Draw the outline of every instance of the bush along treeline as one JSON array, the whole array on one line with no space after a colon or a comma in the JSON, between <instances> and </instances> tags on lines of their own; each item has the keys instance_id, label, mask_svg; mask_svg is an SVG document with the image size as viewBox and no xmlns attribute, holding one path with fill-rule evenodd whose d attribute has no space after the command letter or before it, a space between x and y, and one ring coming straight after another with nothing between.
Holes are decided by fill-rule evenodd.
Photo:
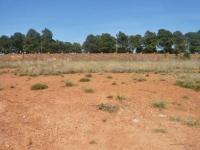
<instances>
[{"instance_id":1,"label":"bush along treeline","mask_svg":"<svg viewBox=\"0 0 200 150\"><path fill-rule=\"evenodd\" d=\"M6 53L4 54L13 53L168 53L172 54L187 53L200 53L200 30L197 32L189 32L184 35L181 31L177 31L173 33L171 31L164 29L160 29L157 33L149 31L147 31L143 36L138 34L136 35L127 35L122 32L117 33L116 37L115 37L108 33L104 33L100 35L94 35L92 34L88 35L82 46L80 43L76 43L65 42L53 39L53 32L46 28L40 33L33 29L28 30L27 34L25 35L19 32L14 33L13 35L9 37L4 35L0 36L0 53Z\"/></svg>"}]
</instances>

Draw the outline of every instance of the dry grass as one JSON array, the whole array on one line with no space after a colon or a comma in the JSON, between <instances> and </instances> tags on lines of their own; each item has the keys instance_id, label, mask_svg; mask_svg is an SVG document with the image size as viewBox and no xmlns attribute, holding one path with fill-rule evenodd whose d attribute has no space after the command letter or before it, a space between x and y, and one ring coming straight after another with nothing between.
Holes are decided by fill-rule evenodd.
<instances>
[{"instance_id":1,"label":"dry grass","mask_svg":"<svg viewBox=\"0 0 200 150\"><path fill-rule=\"evenodd\" d=\"M31 90L41 90L49 88L48 87L46 84L42 83L37 83L31 86Z\"/></svg>"},{"instance_id":2,"label":"dry grass","mask_svg":"<svg viewBox=\"0 0 200 150\"><path fill-rule=\"evenodd\" d=\"M19 75L54 75L72 73L89 73L104 72L121 73L128 72L126 73L133 72L163 72L161 73L168 72L198 72L200 67L200 62L196 60L189 60L185 61L181 60L161 61L71 61L63 60L59 59L61 60L52 60L40 61L42 60L36 61L38 60L32 61L25 61L5 62L1 62L0 64L0 68L17 68L16 70L16 74Z\"/></svg>"},{"instance_id":3,"label":"dry grass","mask_svg":"<svg viewBox=\"0 0 200 150\"><path fill-rule=\"evenodd\" d=\"M200 77L199 73L191 73L189 74L183 74L179 75L177 81L176 80L176 85L180 86L181 87L188 88L198 91L200 91Z\"/></svg>"},{"instance_id":4,"label":"dry grass","mask_svg":"<svg viewBox=\"0 0 200 150\"><path fill-rule=\"evenodd\" d=\"M195 127L199 126L199 121L194 119L195 118L189 117L183 117L185 118L181 117L170 117L170 120L176 122L178 122L184 125L186 125L190 127Z\"/></svg>"},{"instance_id":5,"label":"dry grass","mask_svg":"<svg viewBox=\"0 0 200 150\"><path fill-rule=\"evenodd\" d=\"M70 87L71 87L75 86L74 82L69 80L65 81L65 86Z\"/></svg>"},{"instance_id":6,"label":"dry grass","mask_svg":"<svg viewBox=\"0 0 200 150\"><path fill-rule=\"evenodd\" d=\"M160 110L166 109L166 105L167 105L165 101L159 100L161 101L154 101L152 104L152 105L154 108L158 108Z\"/></svg>"},{"instance_id":7,"label":"dry grass","mask_svg":"<svg viewBox=\"0 0 200 150\"><path fill-rule=\"evenodd\" d=\"M97 108L100 110L105 111L111 113L115 112L119 110L119 107L114 105L101 103L102 104L97 105Z\"/></svg>"}]
</instances>

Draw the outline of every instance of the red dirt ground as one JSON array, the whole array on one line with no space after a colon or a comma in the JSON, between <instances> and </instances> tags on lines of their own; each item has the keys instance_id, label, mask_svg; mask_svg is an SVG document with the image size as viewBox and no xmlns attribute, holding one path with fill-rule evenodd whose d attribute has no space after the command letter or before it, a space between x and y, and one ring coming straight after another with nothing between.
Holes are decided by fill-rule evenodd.
<instances>
[{"instance_id":1,"label":"red dirt ground","mask_svg":"<svg viewBox=\"0 0 200 150\"><path fill-rule=\"evenodd\" d=\"M185 89L174 85L175 79L173 75L163 75L150 73L145 82L135 82L132 77L140 75L132 73L114 74L110 73L98 74L92 74L91 82L84 83L78 81L86 74L69 74L62 76L19 77L11 73L5 73L0 75L0 112L0 150L77 150L81 149L98 150L189 150L200 150L200 127L190 127L179 122L174 122L169 119L171 117L192 117L197 120L200 120L200 93L189 89ZM117 112L111 113L105 112L97 109L96 105L102 103L108 103L117 105L121 108ZM155 100L165 100L167 103L167 108L162 111L153 108L151 104ZM48 89L37 91L30 90L31 85L40 82L46 83L49 87ZM127 99L121 102L115 99L107 99L109 95L117 96L118 95L125 95ZM68 79L73 80L77 85L73 87L65 87L64 80ZM90 87L94 89L95 93L84 93L83 87ZM155 133L154 130L160 128L165 129L167 133ZM118 85L111 85L114 81ZM107 76L112 76L112 79L108 79ZM184 99L183 96L188 96L188 99Z\"/></svg>"}]
</instances>

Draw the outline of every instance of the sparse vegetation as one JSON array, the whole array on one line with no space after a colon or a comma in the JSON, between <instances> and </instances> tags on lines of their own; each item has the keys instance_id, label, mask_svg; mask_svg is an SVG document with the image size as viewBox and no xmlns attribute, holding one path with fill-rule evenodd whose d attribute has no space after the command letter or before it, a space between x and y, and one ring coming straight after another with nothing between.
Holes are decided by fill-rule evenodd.
<instances>
[{"instance_id":1,"label":"sparse vegetation","mask_svg":"<svg viewBox=\"0 0 200 150\"><path fill-rule=\"evenodd\" d=\"M113 97L114 96L110 95L106 97L109 99L113 99Z\"/></svg>"},{"instance_id":2,"label":"sparse vegetation","mask_svg":"<svg viewBox=\"0 0 200 150\"><path fill-rule=\"evenodd\" d=\"M92 74L86 74L85 77L88 78L92 78Z\"/></svg>"},{"instance_id":3,"label":"sparse vegetation","mask_svg":"<svg viewBox=\"0 0 200 150\"><path fill-rule=\"evenodd\" d=\"M184 99L189 99L189 97L185 95L186 96L181 97Z\"/></svg>"},{"instance_id":4,"label":"sparse vegetation","mask_svg":"<svg viewBox=\"0 0 200 150\"><path fill-rule=\"evenodd\" d=\"M87 61L68 61L60 59L56 60L52 60L40 61L42 60L34 61L28 61L6 62L1 62L0 64L0 68L2 67L6 67L10 68L13 67L17 68L15 71L16 75L27 75L29 76L34 75L38 76L39 75L54 75L70 73L75 73L94 72L92 73L99 72L107 72L118 73L129 72L127 73L134 72L168 72L182 72L182 73L186 72L190 73L191 72L198 72L199 70L200 65L199 61L191 60L182 60L174 61L172 60L167 62L165 61L122 61ZM138 79L140 80L138 81L142 80L144 79Z\"/></svg>"},{"instance_id":5,"label":"sparse vegetation","mask_svg":"<svg viewBox=\"0 0 200 150\"><path fill-rule=\"evenodd\" d=\"M65 85L68 87L72 87L76 85L73 83L75 82L69 80L65 81Z\"/></svg>"},{"instance_id":6,"label":"sparse vegetation","mask_svg":"<svg viewBox=\"0 0 200 150\"><path fill-rule=\"evenodd\" d=\"M94 89L90 88L85 88L83 89L85 93L94 93Z\"/></svg>"},{"instance_id":7,"label":"sparse vegetation","mask_svg":"<svg viewBox=\"0 0 200 150\"><path fill-rule=\"evenodd\" d=\"M115 105L107 104L102 103L98 105L97 104L97 108L100 110L105 111L111 113L115 112L119 110L119 107Z\"/></svg>"},{"instance_id":8,"label":"sparse vegetation","mask_svg":"<svg viewBox=\"0 0 200 150\"><path fill-rule=\"evenodd\" d=\"M31 86L31 90L41 90L49 88L48 87L46 84L42 83L37 83Z\"/></svg>"},{"instance_id":9,"label":"sparse vegetation","mask_svg":"<svg viewBox=\"0 0 200 150\"><path fill-rule=\"evenodd\" d=\"M128 98L125 96L121 95L117 95L116 98L116 100L121 101L126 100Z\"/></svg>"},{"instance_id":10,"label":"sparse vegetation","mask_svg":"<svg viewBox=\"0 0 200 150\"><path fill-rule=\"evenodd\" d=\"M181 87L188 88L198 91L200 91L200 83L194 81L190 81L184 80L186 81L176 81L176 85L180 86Z\"/></svg>"},{"instance_id":11,"label":"sparse vegetation","mask_svg":"<svg viewBox=\"0 0 200 150\"><path fill-rule=\"evenodd\" d=\"M176 85L180 86L181 87L188 88L192 89L196 91L200 91L200 75L197 73L193 73L189 74L183 74L182 76L182 74L178 76L178 80L176 81Z\"/></svg>"},{"instance_id":12,"label":"sparse vegetation","mask_svg":"<svg viewBox=\"0 0 200 150\"><path fill-rule=\"evenodd\" d=\"M82 78L78 81L83 82L89 82L91 80L88 78Z\"/></svg>"},{"instance_id":13,"label":"sparse vegetation","mask_svg":"<svg viewBox=\"0 0 200 150\"><path fill-rule=\"evenodd\" d=\"M190 127L194 127L199 126L199 121L196 120L191 117L181 118L183 117L170 117L170 120L176 122L180 122L181 124L186 125Z\"/></svg>"},{"instance_id":14,"label":"sparse vegetation","mask_svg":"<svg viewBox=\"0 0 200 150\"><path fill-rule=\"evenodd\" d=\"M117 85L117 83L115 82L113 82L112 85Z\"/></svg>"},{"instance_id":15,"label":"sparse vegetation","mask_svg":"<svg viewBox=\"0 0 200 150\"><path fill-rule=\"evenodd\" d=\"M146 78L142 76L137 76L133 78L134 81L141 82L146 81Z\"/></svg>"},{"instance_id":16,"label":"sparse vegetation","mask_svg":"<svg viewBox=\"0 0 200 150\"><path fill-rule=\"evenodd\" d=\"M156 133L166 133L166 129L160 128L156 128L158 129L154 129L153 132Z\"/></svg>"},{"instance_id":17,"label":"sparse vegetation","mask_svg":"<svg viewBox=\"0 0 200 150\"><path fill-rule=\"evenodd\" d=\"M107 76L108 79L112 79L114 77L110 76Z\"/></svg>"},{"instance_id":18,"label":"sparse vegetation","mask_svg":"<svg viewBox=\"0 0 200 150\"><path fill-rule=\"evenodd\" d=\"M154 108L158 108L160 110L166 109L166 102L161 100L162 101L154 101L152 104L152 105Z\"/></svg>"}]
</instances>

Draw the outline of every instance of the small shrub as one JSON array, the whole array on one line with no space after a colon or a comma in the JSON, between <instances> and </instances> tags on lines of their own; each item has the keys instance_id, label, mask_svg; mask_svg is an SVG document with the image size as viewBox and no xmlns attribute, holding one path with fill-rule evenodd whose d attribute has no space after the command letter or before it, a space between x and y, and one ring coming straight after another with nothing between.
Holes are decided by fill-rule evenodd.
<instances>
[{"instance_id":1,"label":"small shrub","mask_svg":"<svg viewBox=\"0 0 200 150\"><path fill-rule=\"evenodd\" d=\"M82 78L78 81L83 82L89 82L91 80L88 78Z\"/></svg>"},{"instance_id":2,"label":"small shrub","mask_svg":"<svg viewBox=\"0 0 200 150\"><path fill-rule=\"evenodd\" d=\"M166 133L166 129L158 128L156 129L154 129L153 132L156 133Z\"/></svg>"},{"instance_id":3,"label":"small shrub","mask_svg":"<svg viewBox=\"0 0 200 150\"><path fill-rule=\"evenodd\" d=\"M98 143L94 140L93 140L88 143L90 144L96 144Z\"/></svg>"},{"instance_id":4,"label":"small shrub","mask_svg":"<svg viewBox=\"0 0 200 150\"><path fill-rule=\"evenodd\" d=\"M112 85L117 85L117 83L115 82L113 82Z\"/></svg>"},{"instance_id":5,"label":"small shrub","mask_svg":"<svg viewBox=\"0 0 200 150\"><path fill-rule=\"evenodd\" d=\"M76 85L72 82L73 81L68 80L64 82L66 83L64 84L68 87L72 87Z\"/></svg>"},{"instance_id":6,"label":"small shrub","mask_svg":"<svg viewBox=\"0 0 200 150\"><path fill-rule=\"evenodd\" d=\"M116 100L122 101L127 99L125 96L121 95L117 95L116 98Z\"/></svg>"},{"instance_id":7,"label":"small shrub","mask_svg":"<svg viewBox=\"0 0 200 150\"><path fill-rule=\"evenodd\" d=\"M187 51L183 53L183 58L186 59L190 59L191 57L190 52L187 52Z\"/></svg>"},{"instance_id":8,"label":"small shrub","mask_svg":"<svg viewBox=\"0 0 200 150\"><path fill-rule=\"evenodd\" d=\"M85 93L94 93L94 90L91 88L85 88L83 89Z\"/></svg>"},{"instance_id":9,"label":"small shrub","mask_svg":"<svg viewBox=\"0 0 200 150\"><path fill-rule=\"evenodd\" d=\"M180 86L181 87L188 88L198 91L200 91L200 83L196 81L181 80L180 80L178 81L176 81L176 85Z\"/></svg>"},{"instance_id":10,"label":"small shrub","mask_svg":"<svg viewBox=\"0 0 200 150\"><path fill-rule=\"evenodd\" d=\"M15 88L15 86L10 86L11 89Z\"/></svg>"},{"instance_id":11,"label":"small shrub","mask_svg":"<svg viewBox=\"0 0 200 150\"><path fill-rule=\"evenodd\" d=\"M146 81L146 78L144 77L134 77L133 80L140 82L142 82Z\"/></svg>"},{"instance_id":12,"label":"small shrub","mask_svg":"<svg viewBox=\"0 0 200 150\"><path fill-rule=\"evenodd\" d=\"M88 78L92 78L92 75L90 74L86 74L85 77Z\"/></svg>"},{"instance_id":13,"label":"small shrub","mask_svg":"<svg viewBox=\"0 0 200 150\"><path fill-rule=\"evenodd\" d=\"M107 76L108 79L112 79L114 77L110 76Z\"/></svg>"},{"instance_id":14,"label":"small shrub","mask_svg":"<svg viewBox=\"0 0 200 150\"><path fill-rule=\"evenodd\" d=\"M111 113L118 111L119 108L117 108L119 107L114 105L101 103L102 104L97 105L97 108L100 110L105 111Z\"/></svg>"},{"instance_id":15,"label":"small shrub","mask_svg":"<svg viewBox=\"0 0 200 150\"><path fill-rule=\"evenodd\" d=\"M152 103L152 106L155 108L159 108L157 109L161 110L166 108L166 102L162 101L156 101Z\"/></svg>"},{"instance_id":16,"label":"small shrub","mask_svg":"<svg viewBox=\"0 0 200 150\"><path fill-rule=\"evenodd\" d=\"M45 84L41 83L37 83L33 85L32 84L31 90L40 90L47 89L49 87Z\"/></svg>"},{"instance_id":17,"label":"small shrub","mask_svg":"<svg viewBox=\"0 0 200 150\"><path fill-rule=\"evenodd\" d=\"M188 96L184 96L181 98L185 99L189 99L189 97Z\"/></svg>"},{"instance_id":18,"label":"small shrub","mask_svg":"<svg viewBox=\"0 0 200 150\"><path fill-rule=\"evenodd\" d=\"M109 99L113 99L113 97L114 96L110 95L106 97Z\"/></svg>"}]
</instances>

